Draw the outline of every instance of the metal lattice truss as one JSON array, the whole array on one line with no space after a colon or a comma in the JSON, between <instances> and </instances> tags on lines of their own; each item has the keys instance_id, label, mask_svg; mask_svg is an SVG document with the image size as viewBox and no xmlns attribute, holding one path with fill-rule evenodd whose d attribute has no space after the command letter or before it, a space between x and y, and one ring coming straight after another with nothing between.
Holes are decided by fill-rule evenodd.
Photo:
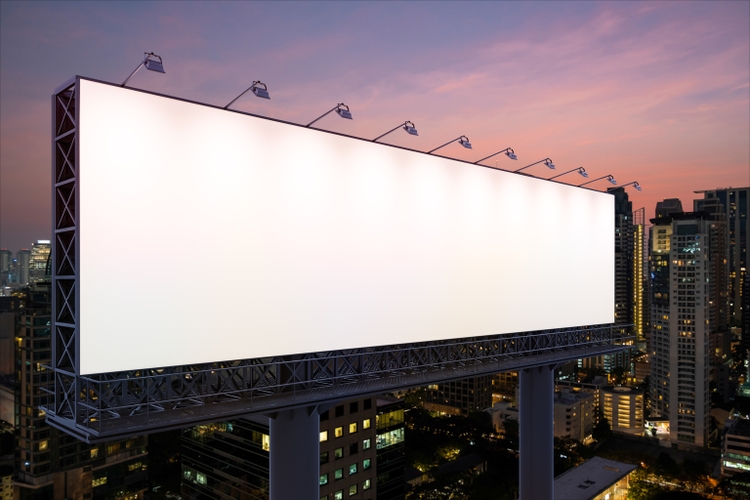
<instances>
[{"instance_id":1,"label":"metal lattice truss","mask_svg":"<svg viewBox=\"0 0 750 500\"><path fill-rule=\"evenodd\" d=\"M45 390L51 395L46 410L49 424L87 441L99 441L243 416L253 413L272 413L289 408L330 404L336 401L464 378L563 362L620 351L632 343L632 338L608 325L465 338L456 340L388 346L121 372L81 376L78 367L78 251L78 205L77 82L75 78L59 88L53 97L53 184L55 231L52 249L53 327L51 382Z\"/></svg>"}]
</instances>

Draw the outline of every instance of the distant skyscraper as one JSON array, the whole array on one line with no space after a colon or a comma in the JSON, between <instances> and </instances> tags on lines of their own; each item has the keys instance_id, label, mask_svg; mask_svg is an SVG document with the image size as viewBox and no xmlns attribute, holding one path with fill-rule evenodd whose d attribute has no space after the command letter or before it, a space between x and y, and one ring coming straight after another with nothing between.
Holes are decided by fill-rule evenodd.
<instances>
[{"instance_id":1,"label":"distant skyscraper","mask_svg":"<svg viewBox=\"0 0 750 500\"><path fill-rule=\"evenodd\" d=\"M426 399L423 404L424 408L428 410L446 414L465 415L472 412L484 410L492 406L492 375L483 375L459 380L446 382L427 386Z\"/></svg>"},{"instance_id":2,"label":"distant skyscraper","mask_svg":"<svg viewBox=\"0 0 750 500\"><path fill-rule=\"evenodd\" d=\"M11 282L11 272L12 256L12 252L6 249L0 249L0 286L9 286Z\"/></svg>"},{"instance_id":3,"label":"distant skyscraper","mask_svg":"<svg viewBox=\"0 0 750 500\"><path fill-rule=\"evenodd\" d=\"M31 251L27 249L22 249L17 252L16 261L16 282L20 284L25 285L29 283L30 275L30 267Z\"/></svg>"},{"instance_id":4,"label":"distant skyscraper","mask_svg":"<svg viewBox=\"0 0 750 500\"><path fill-rule=\"evenodd\" d=\"M32 244L29 260L29 282L34 283L48 279L49 279L47 267L48 261L51 251L51 245L49 240L39 240Z\"/></svg>"},{"instance_id":5,"label":"distant skyscraper","mask_svg":"<svg viewBox=\"0 0 750 500\"><path fill-rule=\"evenodd\" d=\"M710 399L709 394L709 374L710 354L709 343L712 289L711 284L711 244L712 223L704 213L668 213L665 217L652 219L650 256L652 329L651 336L651 372L652 409L659 415L670 420L670 441L701 446L708 445Z\"/></svg>"},{"instance_id":6,"label":"distant skyscraper","mask_svg":"<svg viewBox=\"0 0 750 500\"><path fill-rule=\"evenodd\" d=\"M644 328L646 323L643 291L644 261L644 237L645 209L640 209L634 213L626 191L621 187L607 189L615 198L615 302L614 307L615 325L620 325L618 332L637 336L637 340L645 340ZM580 361L578 366L589 368L593 367L602 368L609 374L614 368L621 367L627 371L631 369L632 349L628 349L615 353Z\"/></svg>"},{"instance_id":7,"label":"distant skyscraper","mask_svg":"<svg viewBox=\"0 0 750 500\"><path fill-rule=\"evenodd\" d=\"M695 200L695 210L704 210L716 202L720 202L727 228L729 313L732 324L738 327L741 323L742 288L748 269L748 249L750 245L750 186L741 188L721 188L710 190L695 191L704 195L704 200ZM742 339L746 348L750 348L750 339Z\"/></svg>"}]
</instances>

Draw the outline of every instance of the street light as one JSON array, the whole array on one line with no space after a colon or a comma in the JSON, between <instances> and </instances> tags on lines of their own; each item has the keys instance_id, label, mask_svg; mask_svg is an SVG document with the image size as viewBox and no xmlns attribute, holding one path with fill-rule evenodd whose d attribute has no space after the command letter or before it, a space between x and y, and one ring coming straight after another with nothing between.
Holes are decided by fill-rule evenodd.
<instances>
[{"instance_id":1,"label":"street light","mask_svg":"<svg viewBox=\"0 0 750 500\"><path fill-rule=\"evenodd\" d=\"M411 135L418 136L418 133L413 122L409 121L404 122L404 123L373 139L372 142L376 142L381 138L402 127L407 133Z\"/></svg>"},{"instance_id":2,"label":"street light","mask_svg":"<svg viewBox=\"0 0 750 500\"><path fill-rule=\"evenodd\" d=\"M560 177L569 173L576 172L576 171L583 177L588 179L588 175L583 167L578 167L554 176L553 176L547 179L550 180Z\"/></svg>"},{"instance_id":3,"label":"street light","mask_svg":"<svg viewBox=\"0 0 750 500\"><path fill-rule=\"evenodd\" d=\"M505 149L492 154L475 162L474 163L474 164L478 164L483 161L488 159L499 154L503 153L507 156L512 160L517 160L517 157L512 148L509 147Z\"/></svg>"},{"instance_id":4,"label":"street light","mask_svg":"<svg viewBox=\"0 0 750 500\"><path fill-rule=\"evenodd\" d=\"M514 173L520 172L521 171L534 165L544 162L545 165L549 168L554 170L555 166L550 158L545 158L545 159L535 162L519 169L514 171Z\"/></svg>"},{"instance_id":5,"label":"street light","mask_svg":"<svg viewBox=\"0 0 750 500\"><path fill-rule=\"evenodd\" d=\"M642 187L640 185L637 181L633 181L628 183L627 183L620 186L622 188L629 185L633 185L638 191L642 191Z\"/></svg>"},{"instance_id":6,"label":"street light","mask_svg":"<svg viewBox=\"0 0 750 500\"><path fill-rule=\"evenodd\" d=\"M347 119L353 119L352 115L348 106L343 103L338 103L336 106L322 115L306 125L306 127L310 127L314 123L327 115L335 110L339 115L341 117Z\"/></svg>"},{"instance_id":7,"label":"street light","mask_svg":"<svg viewBox=\"0 0 750 500\"><path fill-rule=\"evenodd\" d=\"M161 73L165 73L163 66L162 58L152 52L150 53L144 53L144 57L142 61L130 75L124 81L121 86L124 87L127 83L135 74L141 67L145 67L149 70Z\"/></svg>"},{"instance_id":8,"label":"street light","mask_svg":"<svg viewBox=\"0 0 750 500\"><path fill-rule=\"evenodd\" d=\"M464 147L468 149L472 149L472 146L467 136L463 135L431 150L426 153L431 154L435 151L452 143L457 141Z\"/></svg>"},{"instance_id":9,"label":"street light","mask_svg":"<svg viewBox=\"0 0 750 500\"><path fill-rule=\"evenodd\" d=\"M583 186L603 179L607 179L611 184L616 185L617 185L617 183L613 176L609 174L583 183L578 185L578 187L582 187Z\"/></svg>"},{"instance_id":10,"label":"street light","mask_svg":"<svg viewBox=\"0 0 750 500\"><path fill-rule=\"evenodd\" d=\"M266 99L270 99L270 95L268 91L267 85L259 81L254 81L250 87L244 91L234 99L227 104L223 109L228 109L233 103L249 91L253 90L253 92L257 97Z\"/></svg>"}]
</instances>

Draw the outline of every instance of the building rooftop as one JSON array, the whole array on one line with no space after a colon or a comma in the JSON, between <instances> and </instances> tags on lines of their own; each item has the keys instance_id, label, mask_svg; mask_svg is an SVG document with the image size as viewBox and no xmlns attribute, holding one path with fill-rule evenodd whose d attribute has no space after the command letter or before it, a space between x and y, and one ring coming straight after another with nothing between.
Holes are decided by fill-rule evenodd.
<instances>
[{"instance_id":1,"label":"building rooftop","mask_svg":"<svg viewBox=\"0 0 750 500\"><path fill-rule=\"evenodd\" d=\"M731 425L728 429L727 432L728 435L733 435L745 437L750 437L750 421L742 418L738 418L731 421Z\"/></svg>"},{"instance_id":2,"label":"building rooftop","mask_svg":"<svg viewBox=\"0 0 750 500\"><path fill-rule=\"evenodd\" d=\"M638 466L606 459L595 456L577 467L573 468L557 477L554 482L554 500L587 500L592 499L612 485L635 470Z\"/></svg>"}]
</instances>

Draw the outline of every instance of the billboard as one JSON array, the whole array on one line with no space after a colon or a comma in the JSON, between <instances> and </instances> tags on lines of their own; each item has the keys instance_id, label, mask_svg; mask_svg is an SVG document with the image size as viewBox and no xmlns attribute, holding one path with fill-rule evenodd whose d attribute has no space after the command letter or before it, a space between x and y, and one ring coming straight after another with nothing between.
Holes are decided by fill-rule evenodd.
<instances>
[{"instance_id":1,"label":"billboard","mask_svg":"<svg viewBox=\"0 0 750 500\"><path fill-rule=\"evenodd\" d=\"M614 199L611 195L242 113L80 78L78 93L78 309L79 374L87 374L468 337L608 323L614 320Z\"/></svg>"}]
</instances>

